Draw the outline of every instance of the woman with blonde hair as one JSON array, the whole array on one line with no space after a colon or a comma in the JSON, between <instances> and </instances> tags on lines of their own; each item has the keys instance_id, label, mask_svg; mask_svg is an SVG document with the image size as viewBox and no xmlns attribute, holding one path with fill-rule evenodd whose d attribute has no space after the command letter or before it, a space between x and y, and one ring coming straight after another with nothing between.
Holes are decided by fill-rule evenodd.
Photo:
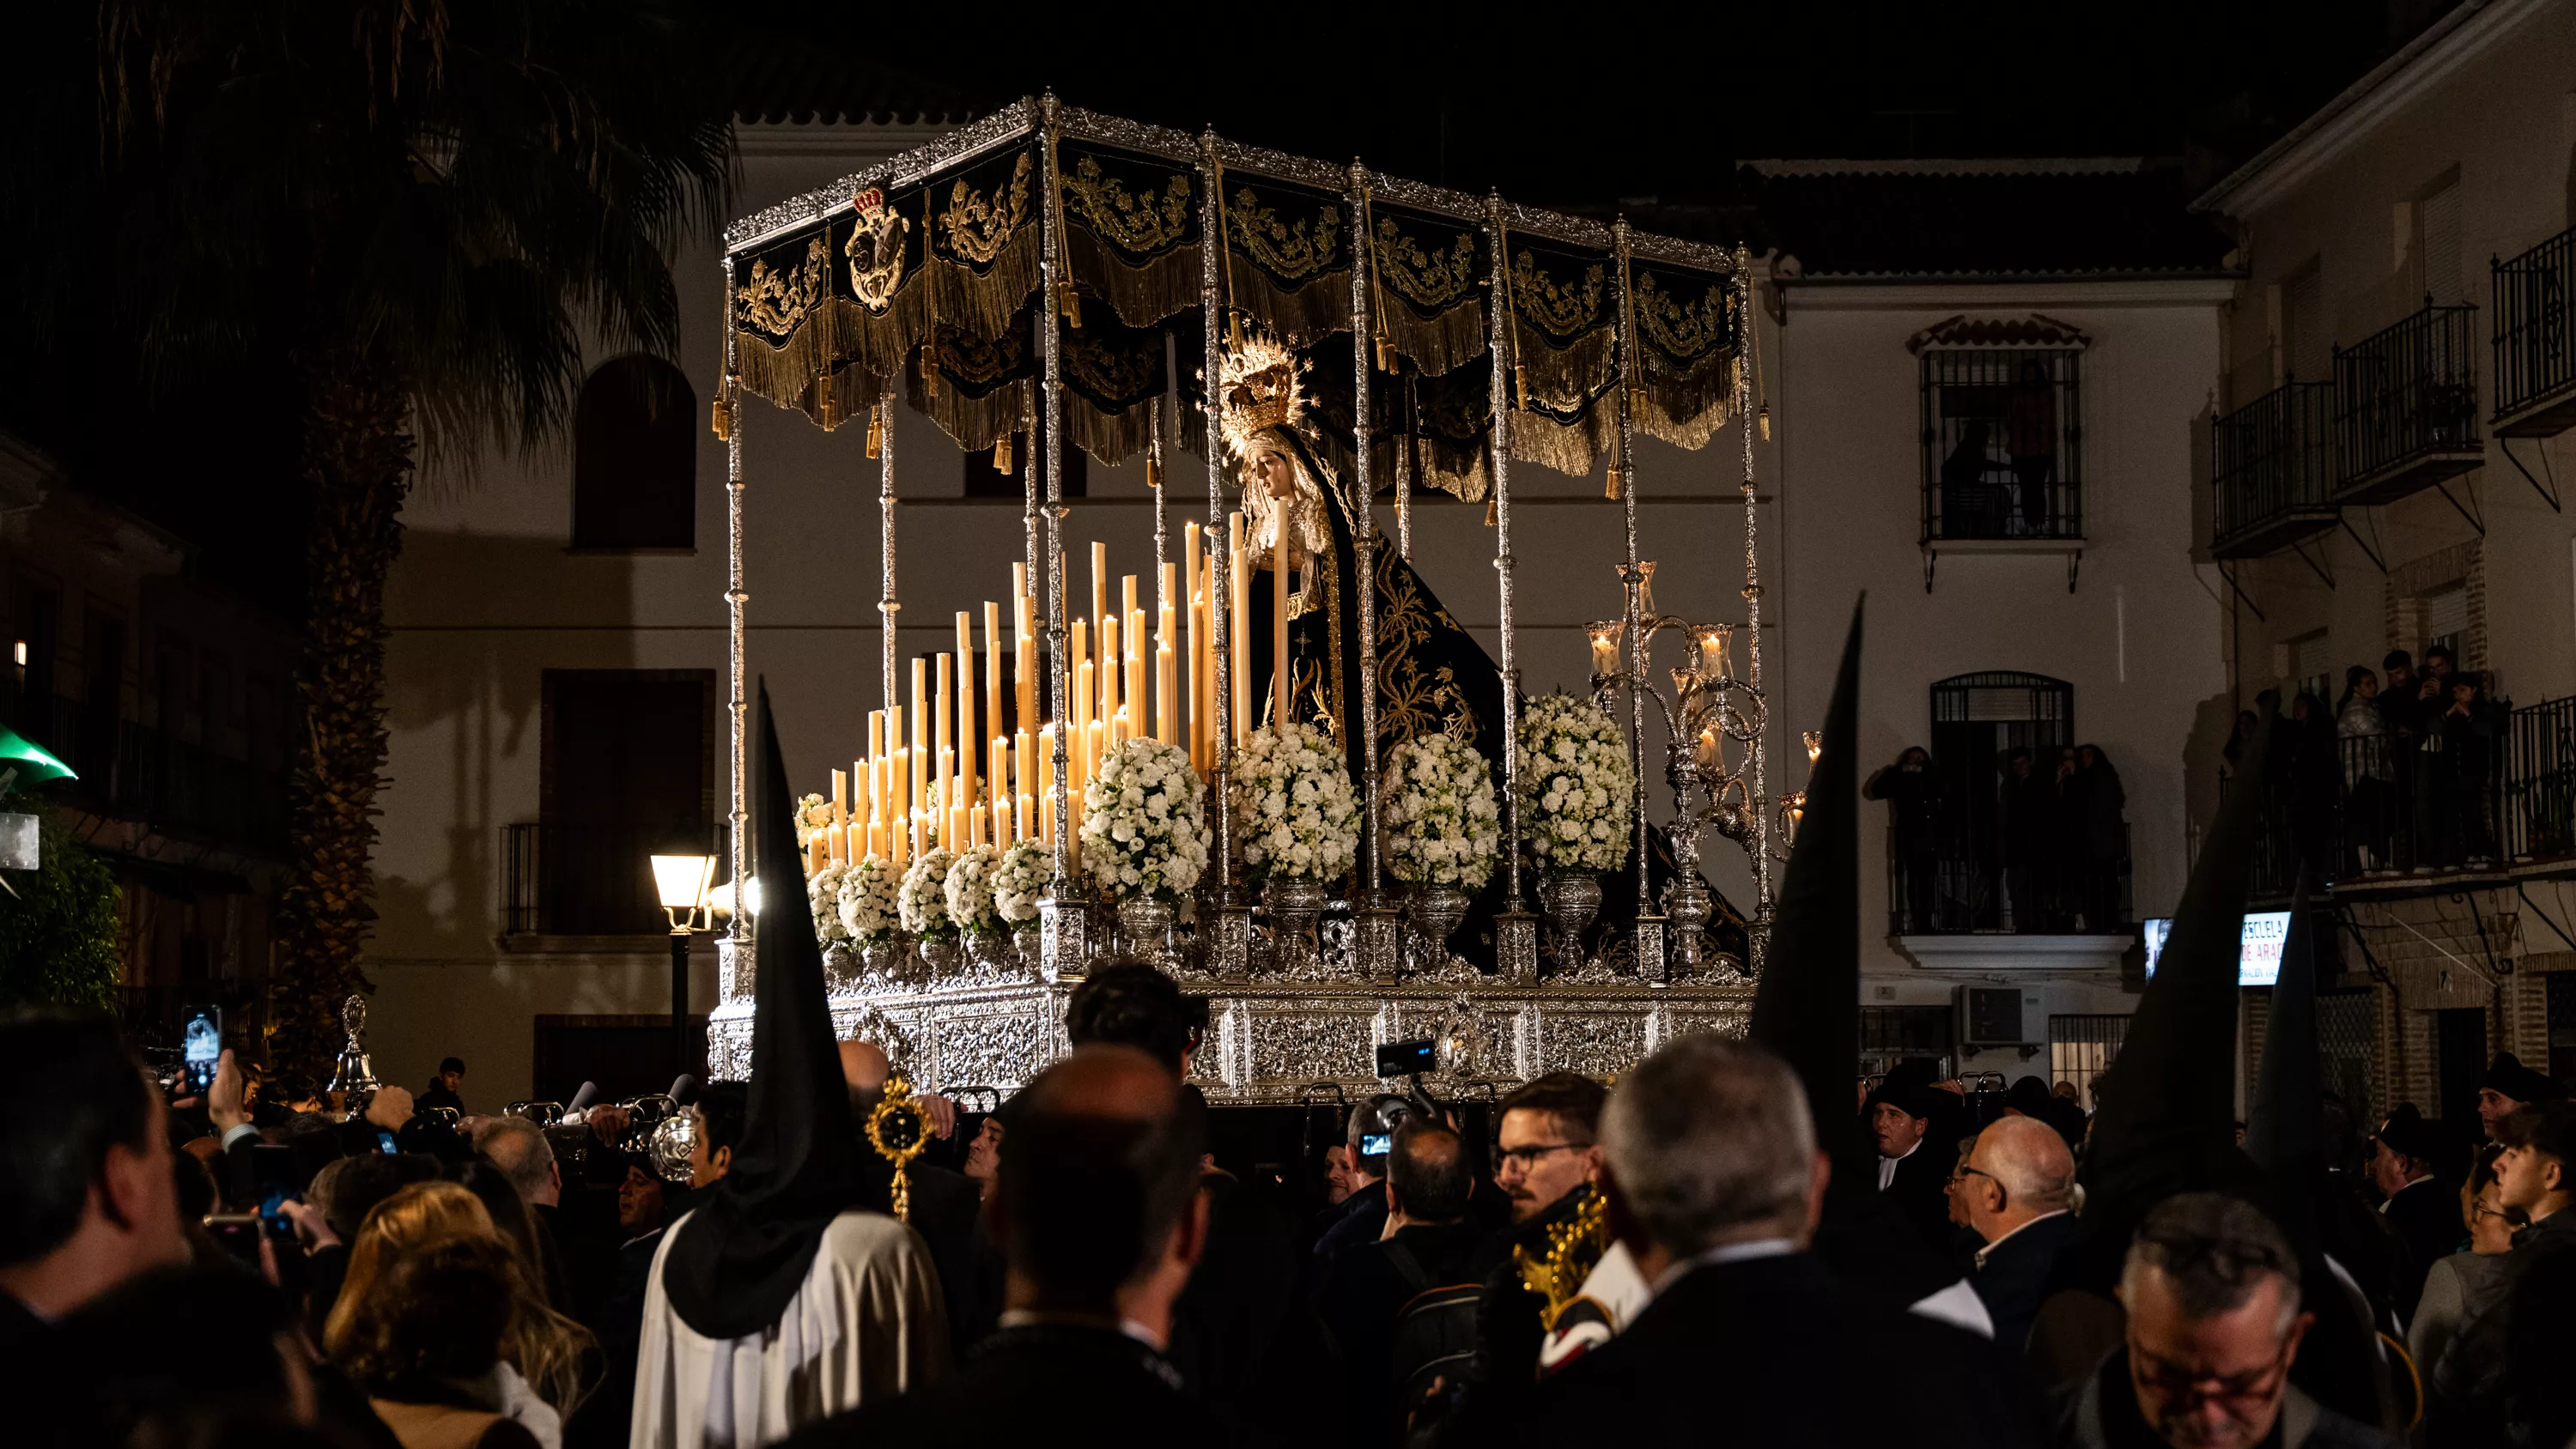
<instances>
[{"instance_id":1,"label":"woman with blonde hair","mask_svg":"<svg viewBox=\"0 0 2576 1449\"><path fill-rule=\"evenodd\" d=\"M324 1331L325 1350L362 1384L387 1381L386 1346L403 1340L403 1320L420 1308L410 1298L423 1287L415 1275L396 1273L404 1260L456 1239L485 1240L496 1248L508 1282L511 1309L501 1343L501 1358L481 1399L526 1427L546 1449L559 1449L561 1424L588 1391L581 1374L582 1358L594 1345L588 1331L549 1308L515 1246L472 1192L456 1183L433 1181L405 1187L371 1211L352 1244L346 1280Z\"/></svg>"}]
</instances>

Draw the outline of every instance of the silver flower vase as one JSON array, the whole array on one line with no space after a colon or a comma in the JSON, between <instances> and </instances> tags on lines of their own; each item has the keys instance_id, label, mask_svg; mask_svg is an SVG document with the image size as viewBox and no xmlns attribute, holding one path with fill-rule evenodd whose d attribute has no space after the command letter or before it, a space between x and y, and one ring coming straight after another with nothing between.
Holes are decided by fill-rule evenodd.
<instances>
[{"instance_id":1,"label":"silver flower vase","mask_svg":"<svg viewBox=\"0 0 2576 1449\"><path fill-rule=\"evenodd\" d=\"M1016 963L1023 972L1033 978L1038 975L1042 959L1042 932L1038 922L1032 920L1016 925L1011 937Z\"/></svg>"},{"instance_id":2,"label":"silver flower vase","mask_svg":"<svg viewBox=\"0 0 2576 1449\"><path fill-rule=\"evenodd\" d=\"M917 946L919 957L925 969L925 985L934 985L956 974L960 959L959 941L953 936L923 936Z\"/></svg>"},{"instance_id":3,"label":"silver flower vase","mask_svg":"<svg viewBox=\"0 0 2576 1449\"><path fill-rule=\"evenodd\" d=\"M1328 899L1322 882L1307 877L1273 876L1264 884L1263 903L1272 918L1274 947L1273 970L1282 974L1303 974L1311 971L1319 956L1314 930Z\"/></svg>"},{"instance_id":4,"label":"silver flower vase","mask_svg":"<svg viewBox=\"0 0 2576 1449\"><path fill-rule=\"evenodd\" d=\"M979 975L1007 975L1017 963L1012 938L1001 929L970 931L963 939L968 965Z\"/></svg>"},{"instance_id":5,"label":"silver flower vase","mask_svg":"<svg viewBox=\"0 0 2576 1449\"><path fill-rule=\"evenodd\" d=\"M859 983L860 959L858 954L847 941L835 941L824 950L823 963L827 994L835 994L854 989Z\"/></svg>"},{"instance_id":6,"label":"silver flower vase","mask_svg":"<svg viewBox=\"0 0 2576 1449\"><path fill-rule=\"evenodd\" d=\"M1172 935L1177 913L1172 904L1149 896L1140 895L1121 900L1116 908L1124 948L1138 959L1168 971L1173 967Z\"/></svg>"},{"instance_id":7,"label":"silver flower vase","mask_svg":"<svg viewBox=\"0 0 2576 1449\"><path fill-rule=\"evenodd\" d=\"M864 987L874 989L901 984L903 953L899 939L892 932L872 940L861 942L858 951L862 969L861 980Z\"/></svg>"},{"instance_id":8,"label":"silver flower vase","mask_svg":"<svg viewBox=\"0 0 2576 1449\"><path fill-rule=\"evenodd\" d=\"M1543 872L1536 890L1541 910L1551 926L1551 951L1560 975L1580 970L1586 961L1581 938L1592 922L1602 902L1605 891L1597 875L1589 872L1551 869Z\"/></svg>"},{"instance_id":9,"label":"silver flower vase","mask_svg":"<svg viewBox=\"0 0 2576 1449\"><path fill-rule=\"evenodd\" d=\"M1417 970L1437 972L1446 966L1449 960L1448 941L1464 919L1471 899L1467 893L1452 886L1416 885L1407 889L1406 912L1413 930Z\"/></svg>"}]
</instances>

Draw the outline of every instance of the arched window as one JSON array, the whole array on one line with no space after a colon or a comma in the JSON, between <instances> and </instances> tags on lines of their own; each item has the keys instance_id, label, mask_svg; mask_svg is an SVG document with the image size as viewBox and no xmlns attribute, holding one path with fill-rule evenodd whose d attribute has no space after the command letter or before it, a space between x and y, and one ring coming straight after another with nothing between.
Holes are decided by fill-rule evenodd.
<instances>
[{"instance_id":1,"label":"arched window","mask_svg":"<svg viewBox=\"0 0 2576 1449\"><path fill-rule=\"evenodd\" d=\"M576 410L572 547L589 550L689 549L694 546L697 399L684 374L667 360L631 354L603 364L584 382Z\"/></svg>"}]
</instances>

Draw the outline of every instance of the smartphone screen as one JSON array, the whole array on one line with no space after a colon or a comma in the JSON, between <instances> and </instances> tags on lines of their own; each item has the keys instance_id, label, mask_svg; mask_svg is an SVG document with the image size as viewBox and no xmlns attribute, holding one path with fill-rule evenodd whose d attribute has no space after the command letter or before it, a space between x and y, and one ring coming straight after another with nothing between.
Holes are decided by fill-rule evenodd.
<instances>
[{"instance_id":1,"label":"smartphone screen","mask_svg":"<svg viewBox=\"0 0 2576 1449\"><path fill-rule=\"evenodd\" d=\"M1364 1134L1361 1140L1361 1155L1366 1156L1387 1156L1391 1151L1392 1134Z\"/></svg>"},{"instance_id":2,"label":"smartphone screen","mask_svg":"<svg viewBox=\"0 0 2576 1449\"><path fill-rule=\"evenodd\" d=\"M204 1005L184 1008L182 1015L182 1053L185 1085L190 1095L202 1096L211 1088L222 1048L222 1019L220 1006Z\"/></svg>"}]
</instances>

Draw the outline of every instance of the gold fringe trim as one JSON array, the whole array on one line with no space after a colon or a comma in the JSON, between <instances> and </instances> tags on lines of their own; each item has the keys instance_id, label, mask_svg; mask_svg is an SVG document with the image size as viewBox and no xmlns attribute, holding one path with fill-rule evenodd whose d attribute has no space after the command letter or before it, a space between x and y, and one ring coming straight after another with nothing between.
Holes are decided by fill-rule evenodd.
<instances>
[{"instance_id":1,"label":"gold fringe trim","mask_svg":"<svg viewBox=\"0 0 2576 1449\"><path fill-rule=\"evenodd\" d=\"M1680 378L1650 377L1641 387L1631 414L1639 431L1685 450L1699 450L1732 419L1738 368L1735 358L1721 354L1709 358Z\"/></svg>"},{"instance_id":2,"label":"gold fringe trim","mask_svg":"<svg viewBox=\"0 0 2576 1449\"><path fill-rule=\"evenodd\" d=\"M1599 458L1609 453L1615 440L1616 422L1611 400L1606 398L1575 425L1565 425L1550 417L1514 408L1511 429L1512 455L1515 461L1532 463L1578 478L1589 478Z\"/></svg>"},{"instance_id":3,"label":"gold fringe trim","mask_svg":"<svg viewBox=\"0 0 2576 1449\"><path fill-rule=\"evenodd\" d=\"M1150 450L1152 433L1152 411L1161 399L1147 399L1118 414L1104 413L1075 395L1068 417L1072 442L1103 466L1113 466L1128 458Z\"/></svg>"},{"instance_id":4,"label":"gold fringe trim","mask_svg":"<svg viewBox=\"0 0 2576 1449\"><path fill-rule=\"evenodd\" d=\"M1151 327L1178 313L1202 306L1199 247L1195 244L1179 247L1138 267L1128 265L1096 238L1077 228L1069 228L1067 238L1069 269L1075 281L1109 302L1121 322L1132 328Z\"/></svg>"},{"instance_id":5,"label":"gold fringe trim","mask_svg":"<svg viewBox=\"0 0 2576 1449\"><path fill-rule=\"evenodd\" d=\"M1002 386L980 398L968 398L960 388L944 384L928 394L916 371L905 378L906 398L913 408L933 421L965 453L987 452L1018 430L1025 381Z\"/></svg>"},{"instance_id":6,"label":"gold fringe trim","mask_svg":"<svg viewBox=\"0 0 2576 1449\"><path fill-rule=\"evenodd\" d=\"M1521 371L1520 380L1531 397L1562 407L1602 393L1616 370L1616 334L1614 328L1604 327L1578 337L1571 346L1557 350L1532 328L1516 322L1519 335L1516 362Z\"/></svg>"},{"instance_id":7,"label":"gold fringe trim","mask_svg":"<svg viewBox=\"0 0 2576 1449\"><path fill-rule=\"evenodd\" d=\"M1292 292L1279 289L1256 267L1247 265L1236 270L1233 305L1249 314L1288 347L1304 346L1334 332L1348 330L1350 323L1350 273L1346 266L1321 273Z\"/></svg>"},{"instance_id":8,"label":"gold fringe trim","mask_svg":"<svg viewBox=\"0 0 2576 1449\"><path fill-rule=\"evenodd\" d=\"M1402 305L1386 306L1376 318L1387 339L1400 354L1412 359L1423 376L1441 376L1464 362L1484 355L1488 345L1485 311L1480 301L1471 301L1452 307L1426 322Z\"/></svg>"},{"instance_id":9,"label":"gold fringe trim","mask_svg":"<svg viewBox=\"0 0 2576 1449\"><path fill-rule=\"evenodd\" d=\"M940 321L988 337L1000 336L1016 324L1020 310L1038 287L1040 255L1036 228L1026 228L1006 245L988 274L981 276L935 258L901 290L885 313L875 314L845 297L831 297L818 304L783 345L774 346L754 332L739 332L738 352L744 389L782 406L812 412L801 400L823 372L855 373L860 395L875 396Z\"/></svg>"}]
</instances>

